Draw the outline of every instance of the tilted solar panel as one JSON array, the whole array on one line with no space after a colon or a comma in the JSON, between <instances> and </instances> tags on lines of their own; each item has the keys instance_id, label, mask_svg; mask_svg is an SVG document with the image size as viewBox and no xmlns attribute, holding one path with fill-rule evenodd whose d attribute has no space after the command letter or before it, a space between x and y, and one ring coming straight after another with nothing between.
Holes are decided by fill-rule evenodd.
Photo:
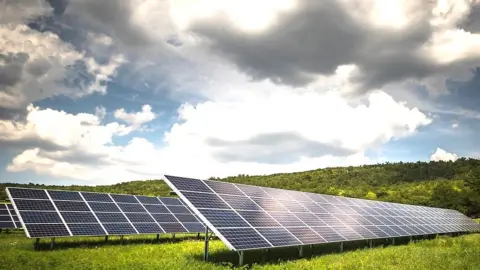
<instances>
[{"instance_id":1,"label":"tilted solar panel","mask_svg":"<svg viewBox=\"0 0 480 270\"><path fill-rule=\"evenodd\" d=\"M126 235L131 234L187 233L196 233L203 232L205 228L192 211L186 207L180 199L103 193L19 188L7 188L7 193L22 221L27 236L33 238L52 237L87 236Z\"/></svg>"},{"instance_id":2,"label":"tilted solar panel","mask_svg":"<svg viewBox=\"0 0 480 270\"><path fill-rule=\"evenodd\" d=\"M480 230L480 225L459 212L454 210L350 198L246 185L165 175L164 180L217 236L232 250L241 251L251 249L306 245L323 243L420 235Z\"/></svg>"},{"instance_id":3,"label":"tilted solar panel","mask_svg":"<svg viewBox=\"0 0 480 270\"><path fill-rule=\"evenodd\" d=\"M18 219L18 217L12 205L10 204L0 204L0 229L8 229L21 228L21 225Z\"/></svg>"}]
</instances>

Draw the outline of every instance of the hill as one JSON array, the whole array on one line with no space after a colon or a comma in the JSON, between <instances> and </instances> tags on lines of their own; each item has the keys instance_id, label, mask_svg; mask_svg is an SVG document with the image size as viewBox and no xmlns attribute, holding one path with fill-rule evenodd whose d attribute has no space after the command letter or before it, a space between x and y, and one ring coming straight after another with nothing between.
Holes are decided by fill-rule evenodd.
<instances>
[{"instance_id":1,"label":"hill","mask_svg":"<svg viewBox=\"0 0 480 270\"><path fill-rule=\"evenodd\" d=\"M303 172L256 176L240 175L233 177L210 179L239 183L328 194L395 202L456 209L472 217L480 217L480 160L462 158L452 162L437 162L391 163L353 167L342 167L322 169ZM53 186L33 184L16 184L8 183L0 184L0 200L6 200L5 187L12 186L105 192L145 195L169 196L169 187L162 180L152 180L150 181L133 181L113 185L95 186Z\"/></svg>"}]
</instances>

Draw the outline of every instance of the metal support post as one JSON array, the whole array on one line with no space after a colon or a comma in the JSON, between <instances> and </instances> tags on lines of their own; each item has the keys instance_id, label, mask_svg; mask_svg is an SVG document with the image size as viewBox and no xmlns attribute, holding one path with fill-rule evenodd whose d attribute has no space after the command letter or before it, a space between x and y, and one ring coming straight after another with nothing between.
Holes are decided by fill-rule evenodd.
<instances>
[{"instance_id":1,"label":"metal support post","mask_svg":"<svg viewBox=\"0 0 480 270\"><path fill-rule=\"evenodd\" d=\"M199 241L200 237L200 233L197 233L197 238Z\"/></svg>"},{"instance_id":2,"label":"metal support post","mask_svg":"<svg viewBox=\"0 0 480 270\"><path fill-rule=\"evenodd\" d=\"M343 242L340 242L340 252L343 252L344 246Z\"/></svg>"},{"instance_id":3,"label":"metal support post","mask_svg":"<svg viewBox=\"0 0 480 270\"><path fill-rule=\"evenodd\" d=\"M373 246L373 240L369 240L369 247L372 248Z\"/></svg>"},{"instance_id":4,"label":"metal support post","mask_svg":"<svg viewBox=\"0 0 480 270\"><path fill-rule=\"evenodd\" d=\"M34 244L34 250L37 250L39 248L39 244L40 238L36 238Z\"/></svg>"},{"instance_id":5,"label":"metal support post","mask_svg":"<svg viewBox=\"0 0 480 270\"><path fill-rule=\"evenodd\" d=\"M207 226L205 226L205 237L204 254L204 261L208 261L208 255L209 239L209 235L208 237L209 230Z\"/></svg>"},{"instance_id":6,"label":"metal support post","mask_svg":"<svg viewBox=\"0 0 480 270\"><path fill-rule=\"evenodd\" d=\"M298 250L299 248L299 257L303 257L303 246L299 246Z\"/></svg>"},{"instance_id":7,"label":"metal support post","mask_svg":"<svg viewBox=\"0 0 480 270\"><path fill-rule=\"evenodd\" d=\"M175 240L175 233L172 233L172 240Z\"/></svg>"},{"instance_id":8,"label":"metal support post","mask_svg":"<svg viewBox=\"0 0 480 270\"><path fill-rule=\"evenodd\" d=\"M239 251L239 266L242 266L244 262L244 251Z\"/></svg>"},{"instance_id":9,"label":"metal support post","mask_svg":"<svg viewBox=\"0 0 480 270\"><path fill-rule=\"evenodd\" d=\"M108 236L109 235L105 236L105 241L104 239L105 243L108 241Z\"/></svg>"},{"instance_id":10,"label":"metal support post","mask_svg":"<svg viewBox=\"0 0 480 270\"><path fill-rule=\"evenodd\" d=\"M310 256L313 256L313 245L311 244L309 245L310 251Z\"/></svg>"},{"instance_id":11,"label":"metal support post","mask_svg":"<svg viewBox=\"0 0 480 270\"><path fill-rule=\"evenodd\" d=\"M2 232L2 228L0 228L0 234Z\"/></svg>"},{"instance_id":12,"label":"metal support post","mask_svg":"<svg viewBox=\"0 0 480 270\"><path fill-rule=\"evenodd\" d=\"M53 249L55 245L55 238L53 238L55 237L51 238L51 243L50 248Z\"/></svg>"},{"instance_id":13,"label":"metal support post","mask_svg":"<svg viewBox=\"0 0 480 270\"><path fill-rule=\"evenodd\" d=\"M124 237L122 234L120 237L120 243L123 244L124 242Z\"/></svg>"},{"instance_id":14,"label":"metal support post","mask_svg":"<svg viewBox=\"0 0 480 270\"><path fill-rule=\"evenodd\" d=\"M395 245L395 238L392 238L392 245Z\"/></svg>"},{"instance_id":15,"label":"metal support post","mask_svg":"<svg viewBox=\"0 0 480 270\"><path fill-rule=\"evenodd\" d=\"M160 234L157 234L156 236L156 240L159 241L160 237Z\"/></svg>"},{"instance_id":16,"label":"metal support post","mask_svg":"<svg viewBox=\"0 0 480 270\"><path fill-rule=\"evenodd\" d=\"M412 236L409 236L409 241L412 242L413 238Z\"/></svg>"}]
</instances>

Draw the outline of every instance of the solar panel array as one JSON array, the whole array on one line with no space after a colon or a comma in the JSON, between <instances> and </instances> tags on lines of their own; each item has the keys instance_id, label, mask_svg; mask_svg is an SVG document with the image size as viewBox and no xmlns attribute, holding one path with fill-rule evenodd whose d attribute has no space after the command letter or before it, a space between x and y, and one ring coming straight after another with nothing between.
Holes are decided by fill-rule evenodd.
<instances>
[{"instance_id":1,"label":"solar panel array","mask_svg":"<svg viewBox=\"0 0 480 270\"><path fill-rule=\"evenodd\" d=\"M349 241L366 239L387 238L480 230L480 225L458 211L445 209L375 201L270 188L214 181L178 177L165 175L165 181L221 240L232 250L243 250Z\"/></svg>"},{"instance_id":2,"label":"solar panel array","mask_svg":"<svg viewBox=\"0 0 480 270\"><path fill-rule=\"evenodd\" d=\"M22 227L17 215L12 205L10 204L0 204L0 229L6 229L21 228Z\"/></svg>"},{"instance_id":3,"label":"solar panel array","mask_svg":"<svg viewBox=\"0 0 480 270\"><path fill-rule=\"evenodd\" d=\"M7 188L7 192L16 209L24 226L27 236L32 238L49 237L90 236L117 235L173 233L201 232L205 230L203 225L191 211L182 201L176 198L155 197L100 193L18 188Z\"/></svg>"}]
</instances>

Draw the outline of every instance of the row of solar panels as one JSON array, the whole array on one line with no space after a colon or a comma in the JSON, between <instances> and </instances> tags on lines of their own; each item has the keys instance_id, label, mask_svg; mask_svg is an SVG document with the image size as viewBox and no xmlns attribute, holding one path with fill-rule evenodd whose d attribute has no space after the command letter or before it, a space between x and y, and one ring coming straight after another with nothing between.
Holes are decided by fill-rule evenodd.
<instances>
[{"instance_id":1,"label":"row of solar panels","mask_svg":"<svg viewBox=\"0 0 480 270\"><path fill-rule=\"evenodd\" d=\"M9 204L0 204L0 229L9 229L20 228L22 227L17 215L13 207L13 205Z\"/></svg>"},{"instance_id":2,"label":"row of solar panels","mask_svg":"<svg viewBox=\"0 0 480 270\"><path fill-rule=\"evenodd\" d=\"M480 230L480 225L458 211L438 208L382 202L270 188L223 182L178 177L165 175L164 180L217 236L232 250L243 250L289 246L368 239L474 231Z\"/></svg>"},{"instance_id":3,"label":"row of solar panels","mask_svg":"<svg viewBox=\"0 0 480 270\"><path fill-rule=\"evenodd\" d=\"M161 233L204 232L204 223L232 250L243 250L358 240L456 232L476 231L480 229L480 225L457 211L445 209L366 200L222 182L169 176L164 176L166 182L182 199L85 192L16 188L6 188L19 220L28 237L94 236Z\"/></svg>"},{"instance_id":4,"label":"row of solar panels","mask_svg":"<svg viewBox=\"0 0 480 270\"><path fill-rule=\"evenodd\" d=\"M202 233L205 229L202 223L180 199L174 198L155 197L88 192L66 191L18 188L7 188L7 193L28 237L34 238L47 237L92 236L142 234L177 233Z\"/></svg>"}]
</instances>

